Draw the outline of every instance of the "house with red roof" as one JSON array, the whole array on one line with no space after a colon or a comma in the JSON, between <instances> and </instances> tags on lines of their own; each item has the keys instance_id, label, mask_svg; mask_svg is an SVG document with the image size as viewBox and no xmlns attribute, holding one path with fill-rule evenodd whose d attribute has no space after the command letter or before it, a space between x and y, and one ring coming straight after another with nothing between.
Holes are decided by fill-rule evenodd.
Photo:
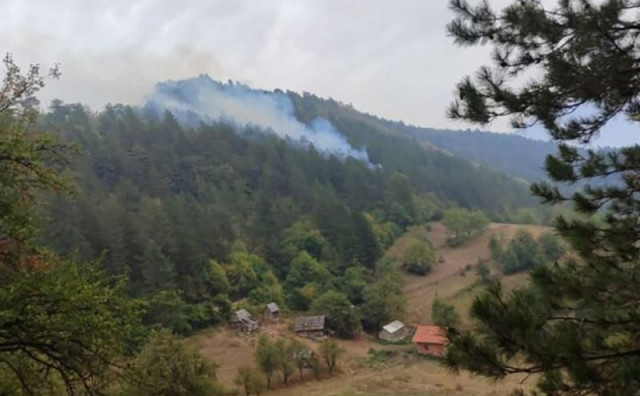
<instances>
[{"instance_id":1,"label":"house with red roof","mask_svg":"<svg viewBox=\"0 0 640 396\"><path fill-rule=\"evenodd\" d=\"M412 341L417 347L418 352L422 354L427 354L435 356L442 356L449 342L446 336L446 330L438 326L430 325L418 325L416 331L412 339Z\"/></svg>"}]
</instances>

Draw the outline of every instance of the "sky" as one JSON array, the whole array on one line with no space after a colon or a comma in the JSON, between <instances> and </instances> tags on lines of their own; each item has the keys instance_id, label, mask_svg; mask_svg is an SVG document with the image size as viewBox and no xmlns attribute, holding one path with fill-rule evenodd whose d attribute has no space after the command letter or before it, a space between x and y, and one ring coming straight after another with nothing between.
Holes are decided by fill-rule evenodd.
<instances>
[{"instance_id":1,"label":"sky","mask_svg":"<svg viewBox=\"0 0 640 396\"><path fill-rule=\"evenodd\" d=\"M18 64L39 63L45 68L59 62L62 72L61 80L50 81L40 97L44 104L57 97L68 103L82 102L97 111L107 103L141 104L156 82L188 78L207 72L213 79L241 81L255 88L305 91L351 104L359 110L390 119L431 128L465 129L476 127L446 118L446 107L452 101L455 83L489 61L488 48L460 48L446 35L445 26L452 16L444 0L93 0L0 0L0 52L11 52ZM622 121L623 133L614 133L601 140L613 145L638 140L635 127ZM510 131L506 121L492 124L487 128L501 132ZM507 4L510 0L491 0L496 9ZM545 136L541 131L532 131L530 136Z\"/></svg>"}]
</instances>

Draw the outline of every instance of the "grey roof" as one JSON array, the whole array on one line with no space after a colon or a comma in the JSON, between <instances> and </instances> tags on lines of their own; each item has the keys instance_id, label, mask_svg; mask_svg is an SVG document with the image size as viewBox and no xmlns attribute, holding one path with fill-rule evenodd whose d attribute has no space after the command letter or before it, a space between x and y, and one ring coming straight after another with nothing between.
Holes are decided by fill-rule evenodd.
<instances>
[{"instance_id":1,"label":"grey roof","mask_svg":"<svg viewBox=\"0 0 640 396\"><path fill-rule=\"evenodd\" d=\"M309 349L304 349L302 350L294 351L293 356L294 358L309 359L313 356L313 351Z\"/></svg>"},{"instance_id":2,"label":"grey roof","mask_svg":"<svg viewBox=\"0 0 640 396\"><path fill-rule=\"evenodd\" d=\"M235 312L235 314L236 318L239 320L252 320L252 316L251 315L248 311L244 309L241 309Z\"/></svg>"},{"instance_id":3,"label":"grey roof","mask_svg":"<svg viewBox=\"0 0 640 396\"><path fill-rule=\"evenodd\" d=\"M387 331L388 333L392 334L405 327L405 324L397 320L383 326L383 330Z\"/></svg>"},{"instance_id":4,"label":"grey roof","mask_svg":"<svg viewBox=\"0 0 640 396\"><path fill-rule=\"evenodd\" d=\"M279 312L279 308L276 303L272 302L266 305L266 308L272 313L274 313Z\"/></svg>"},{"instance_id":5,"label":"grey roof","mask_svg":"<svg viewBox=\"0 0 640 396\"><path fill-rule=\"evenodd\" d=\"M294 328L296 332L303 331L311 331L324 330L325 326L325 318L326 317L323 315L318 316L297 317L295 320Z\"/></svg>"}]
</instances>

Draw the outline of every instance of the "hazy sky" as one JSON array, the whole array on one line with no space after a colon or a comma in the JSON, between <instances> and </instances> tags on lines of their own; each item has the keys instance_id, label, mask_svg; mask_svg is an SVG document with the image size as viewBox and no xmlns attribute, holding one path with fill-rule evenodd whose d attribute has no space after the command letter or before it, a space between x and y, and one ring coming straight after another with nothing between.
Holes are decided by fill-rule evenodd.
<instances>
[{"instance_id":1,"label":"hazy sky","mask_svg":"<svg viewBox=\"0 0 640 396\"><path fill-rule=\"evenodd\" d=\"M468 128L468 125L447 120L445 110L452 97L455 83L488 61L487 48L456 48L445 32L445 25L452 17L445 0L180 0L2 0L0 11L0 52L12 52L19 63L38 62L45 66L60 62L63 74L61 81L52 81L41 95L44 103L57 96L67 102L84 102L96 110L109 102L140 104L156 81L186 78L206 72L214 79L240 81L258 88L306 91L352 104L358 109L388 118L418 125L439 128ZM493 130L506 130L506 123L492 125ZM509 0L491 0L497 6L508 4Z\"/></svg>"}]
</instances>

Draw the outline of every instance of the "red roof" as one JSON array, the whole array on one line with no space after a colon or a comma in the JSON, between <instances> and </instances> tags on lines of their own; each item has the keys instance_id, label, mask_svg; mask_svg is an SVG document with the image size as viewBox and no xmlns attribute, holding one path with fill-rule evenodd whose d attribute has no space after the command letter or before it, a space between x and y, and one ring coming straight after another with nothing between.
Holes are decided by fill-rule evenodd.
<instances>
[{"instance_id":1,"label":"red roof","mask_svg":"<svg viewBox=\"0 0 640 396\"><path fill-rule=\"evenodd\" d=\"M429 344L437 344L444 345L448 343L448 339L446 337L446 331L439 326L427 325L420 325L416 327L416 331L412 339L412 343Z\"/></svg>"}]
</instances>

